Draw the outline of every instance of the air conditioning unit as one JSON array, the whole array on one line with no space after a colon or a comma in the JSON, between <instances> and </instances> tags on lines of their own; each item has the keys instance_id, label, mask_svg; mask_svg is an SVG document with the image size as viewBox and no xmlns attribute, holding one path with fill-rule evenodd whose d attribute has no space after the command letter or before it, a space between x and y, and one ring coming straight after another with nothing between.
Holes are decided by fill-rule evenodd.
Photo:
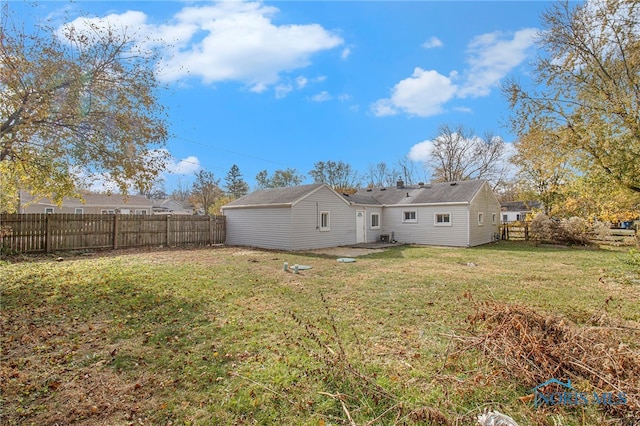
<instances>
[{"instance_id":1,"label":"air conditioning unit","mask_svg":"<svg viewBox=\"0 0 640 426\"><path fill-rule=\"evenodd\" d=\"M389 243L390 241L390 235L388 234L381 234L380 237L380 242Z\"/></svg>"}]
</instances>

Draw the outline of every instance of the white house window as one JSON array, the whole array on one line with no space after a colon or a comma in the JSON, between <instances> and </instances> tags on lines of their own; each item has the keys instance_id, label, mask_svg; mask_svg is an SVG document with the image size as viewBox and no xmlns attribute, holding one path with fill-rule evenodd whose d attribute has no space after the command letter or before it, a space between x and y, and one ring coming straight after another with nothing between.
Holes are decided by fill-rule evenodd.
<instances>
[{"instance_id":1,"label":"white house window","mask_svg":"<svg viewBox=\"0 0 640 426\"><path fill-rule=\"evenodd\" d=\"M503 214L503 216L502 221L506 223L507 221L508 223L508 216L507 214Z\"/></svg>"},{"instance_id":2,"label":"white house window","mask_svg":"<svg viewBox=\"0 0 640 426\"><path fill-rule=\"evenodd\" d=\"M374 229L380 229L380 217L379 213L371 213L371 228Z\"/></svg>"},{"instance_id":3,"label":"white house window","mask_svg":"<svg viewBox=\"0 0 640 426\"><path fill-rule=\"evenodd\" d=\"M100 213L105 214L115 214L115 210L109 209L104 209L100 211L102 212Z\"/></svg>"},{"instance_id":4,"label":"white house window","mask_svg":"<svg viewBox=\"0 0 640 426\"><path fill-rule=\"evenodd\" d=\"M417 222L417 211L413 210L411 211L403 211L403 222L406 223L413 223Z\"/></svg>"},{"instance_id":5,"label":"white house window","mask_svg":"<svg viewBox=\"0 0 640 426\"><path fill-rule=\"evenodd\" d=\"M44 209L45 213L46 214L53 214L54 212L54 208L46 208Z\"/></svg>"},{"instance_id":6,"label":"white house window","mask_svg":"<svg viewBox=\"0 0 640 426\"><path fill-rule=\"evenodd\" d=\"M147 215L147 210L145 209L135 209L135 214L138 215Z\"/></svg>"},{"instance_id":7,"label":"white house window","mask_svg":"<svg viewBox=\"0 0 640 426\"><path fill-rule=\"evenodd\" d=\"M483 212L479 212L478 215L478 225L483 225L484 223L484 214Z\"/></svg>"},{"instance_id":8,"label":"white house window","mask_svg":"<svg viewBox=\"0 0 640 426\"><path fill-rule=\"evenodd\" d=\"M84 212L83 208L75 208L75 214L83 214Z\"/></svg>"},{"instance_id":9,"label":"white house window","mask_svg":"<svg viewBox=\"0 0 640 426\"><path fill-rule=\"evenodd\" d=\"M449 213L436 213L434 216L434 224L437 226L451 226L451 214Z\"/></svg>"},{"instance_id":10,"label":"white house window","mask_svg":"<svg viewBox=\"0 0 640 426\"><path fill-rule=\"evenodd\" d=\"M492 224L495 225L497 224L497 215L496 213L492 213Z\"/></svg>"},{"instance_id":11,"label":"white house window","mask_svg":"<svg viewBox=\"0 0 640 426\"><path fill-rule=\"evenodd\" d=\"M320 212L320 231L329 231L330 229L330 212L326 211L322 211L324 212Z\"/></svg>"}]
</instances>

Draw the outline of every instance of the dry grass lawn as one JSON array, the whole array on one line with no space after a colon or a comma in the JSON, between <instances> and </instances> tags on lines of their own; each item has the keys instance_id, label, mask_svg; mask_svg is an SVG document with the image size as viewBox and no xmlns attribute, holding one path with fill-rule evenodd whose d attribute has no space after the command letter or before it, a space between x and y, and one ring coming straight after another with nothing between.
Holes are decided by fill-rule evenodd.
<instances>
[{"instance_id":1,"label":"dry grass lawn","mask_svg":"<svg viewBox=\"0 0 640 426\"><path fill-rule=\"evenodd\" d=\"M624 386L629 397L626 405L609 411L596 406L535 408L529 398L536 371L564 373L557 358L557 370L528 369L503 358L482 338L513 338L499 333L489 320L494 312L525 312L560 321L571 330L599 329L606 332L594 342L606 350L612 345L631 361L640 359L640 269L636 256L623 251L540 248L518 243L502 243L469 249L399 247L357 258L355 263L337 263L335 254L277 252L228 247L68 257L61 261L46 257L0 262L1 343L0 370L0 423L10 425L73 425L350 424L474 424L477 415L492 408L511 415L521 425L589 425L640 421L637 377L607 383L605 367L591 376L565 370L579 391L609 391L608 385ZM543 348L530 347L527 354L513 350L514 356L534 366ZM313 267L298 274L283 271L283 262ZM531 343L550 346L544 335ZM533 337L533 328L517 336Z\"/></svg>"}]
</instances>

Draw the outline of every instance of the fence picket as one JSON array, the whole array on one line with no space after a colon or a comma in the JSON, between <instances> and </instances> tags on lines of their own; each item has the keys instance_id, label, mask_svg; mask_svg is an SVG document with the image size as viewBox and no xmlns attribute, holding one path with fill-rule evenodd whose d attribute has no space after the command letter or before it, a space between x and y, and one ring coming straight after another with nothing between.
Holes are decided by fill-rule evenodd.
<instances>
[{"instance_id":1,"label":"fence picket","mask_svg":"<svg viewBox=\"0 0 640 426\"><path fill-rule=\"evenodd\" d=\"M70 250L117 249L138 247L183 246L201 246L225 243L225 216L183 216L82 214L0 214L0 228L9 230L0 232L0 252L30 253L66 251Z\"/></svg>"}]
</instances>

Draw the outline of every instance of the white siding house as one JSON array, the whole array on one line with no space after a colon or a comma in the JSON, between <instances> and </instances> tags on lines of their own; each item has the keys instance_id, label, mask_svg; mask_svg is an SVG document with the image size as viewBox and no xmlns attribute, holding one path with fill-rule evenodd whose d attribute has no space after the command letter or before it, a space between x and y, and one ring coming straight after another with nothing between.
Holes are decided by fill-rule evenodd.
<instances>
[{"instance_id":1,"label":"white siding house","mask_svg":"<svg viewBox=\"0 0 640 426\"><path fill-rule=\"evenodd\" d=\"M500 204L485 180L470 181L409 186L400 181L395 187L363 189L351 195L337 193L324 183L258 191L247 195L223 207L223 213L227 219L227 244L287 250L302 250L381 241L396 241L400 243L468 247L495 241L499 232L500 214Z\"/></svg>"},{"instance_id":2,"label":"white siding house","mask_svg":"<svg viewBox=\"0 0 640 426\"><path fill-rule=\"evenodd\" d=\"M378 235L388 235L390 239L401 243L468 247L488 243L496 240L499 233L499 222L500 204L487 182L483 180L411 185L406 185L400 180L395 187L361 189L352 196L345 197L359 203L363 203L363 199L369 199L371 204L377 203L382 209L382 225Z\"/></svg>"},{"instance_id":3,"label":"white siding house","mask_svg":"<svg viewBox=\"0 0 640 426\"><path fill-rule=\"evenodd\" d=\"M331 247L355 244L355 213L347 201L326 184L312 184L293 187L269 189L251 193L224 206L223 213L226 217L227 235L226 244L237 245L286 250L300 250Z\"/></svg>"}]
</instances>

